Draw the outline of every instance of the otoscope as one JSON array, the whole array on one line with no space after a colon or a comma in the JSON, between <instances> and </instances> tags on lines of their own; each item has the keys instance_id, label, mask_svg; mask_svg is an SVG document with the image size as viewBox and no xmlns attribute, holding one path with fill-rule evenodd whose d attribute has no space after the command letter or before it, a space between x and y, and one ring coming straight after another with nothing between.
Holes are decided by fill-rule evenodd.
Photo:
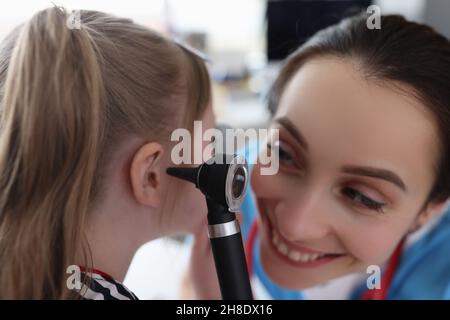
<instances>
[{"instance_id":1,"label":"otoscope","mask_svg":"<svg viewBox=\"0 0 450 320\"><path fill-rule=\"evenodd\" d=\"M208 211L208 232L213 254L222 297L225 300L252 300L253 298L239 223L236 218L236 214L243 199L248 182L248 169L243 157L236 155L218 154L199 166L194 168L180 167L172 167L167 169L168 174L181 179L192 182L205 195Z\"/></svg>"}]
</instances>

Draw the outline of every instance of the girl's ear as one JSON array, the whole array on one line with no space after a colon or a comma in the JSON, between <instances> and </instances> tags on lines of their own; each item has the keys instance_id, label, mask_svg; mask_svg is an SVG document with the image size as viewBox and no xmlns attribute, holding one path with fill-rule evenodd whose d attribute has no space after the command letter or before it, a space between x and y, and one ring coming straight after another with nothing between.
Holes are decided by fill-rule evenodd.
<instances>
[{"instance_id":1,"label":"girl's ear","mask_svg":"<svg viewBox=\"0 0 450 320\"><path fill-rule=\"evenodd\" d=\"M151 142L140 147L135 154L131 162L130 173L131 186L133 195L137 202L143 205L153 207L158 207L160 204L160 195L162 167L162 162L163 148L159 143Z\"/></svg>"},{"instance_id":2,"label":"girl's ear","mask_svg":"<svg viewBox=\"0 0 450 320\"><path fill-rule=\"evenodd\" d=\"M446 201L431 202L425 206L425 207L420 213L417 217L415 222L411 228L410 227L410 232L413 232L419 229L434 217L441 213L449 203L449 201L445 200Z\"/></svg>"}]
</instances>

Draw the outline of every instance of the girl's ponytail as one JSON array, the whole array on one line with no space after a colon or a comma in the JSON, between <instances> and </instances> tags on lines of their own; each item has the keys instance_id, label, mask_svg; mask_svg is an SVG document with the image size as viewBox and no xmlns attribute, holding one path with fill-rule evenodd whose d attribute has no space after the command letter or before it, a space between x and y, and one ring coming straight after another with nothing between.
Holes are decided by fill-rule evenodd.
<instances>
[{"instance_id":1,"label":"girl's ponytail","mask_svg":"<svg viewBox=\"0 0 450 320\"><path fill-rule=\"evenodd\" d=\"M104 130L104 90L96 46L82 23L78 28L71 29L67 21L69 17L62 9L55 7L38 13L21 28L19 36L9 46L14 48L10 57L0 56L0 72L7 76L1 84L0 164L0 298L62 298L67 296L66 283L66 268L79 259L83 241L82 229L90 200L98 157L98 152Z\"/></svg>"}]
</instances>

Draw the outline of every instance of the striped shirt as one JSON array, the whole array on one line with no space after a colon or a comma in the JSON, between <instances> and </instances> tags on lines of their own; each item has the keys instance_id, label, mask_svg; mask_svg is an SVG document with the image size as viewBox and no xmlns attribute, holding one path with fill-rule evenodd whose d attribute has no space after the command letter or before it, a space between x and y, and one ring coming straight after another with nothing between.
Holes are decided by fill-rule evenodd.
<instances>
[{"instance_id":1,"label":"striped shirt","mask_svg":"<svg viewBox=\"0 0 450 320\"><path fill-rule=\"evenodd\" d=\"M81 280L81 288L78 292L83 300L139 300L134 293L129 290L126 286L119 282L115 280L109 275L103 272L93 269L88 272L82 267Z\"/></svg>"}]
</instances>

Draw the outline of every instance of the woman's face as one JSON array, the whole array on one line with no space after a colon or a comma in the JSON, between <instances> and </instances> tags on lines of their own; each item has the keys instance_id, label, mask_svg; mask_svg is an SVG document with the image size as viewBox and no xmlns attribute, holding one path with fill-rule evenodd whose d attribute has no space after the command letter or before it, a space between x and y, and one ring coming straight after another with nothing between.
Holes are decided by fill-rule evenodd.
<instances>
[{"instance_id":1,"label":"woman's face","mask_svg":"<svg viewBox=\"0 0 450 320\"><path fill-rule=\"evenodd\" d=\"M274 281L287 288L300 289L313 286L343 275L355 272L365 272L368 265L381 265L387 261L399 242L413 225L435 179L434 162L438 157L437 135L434 123L421 104L403 91L394 89L395 83L380 84L363 78L354 65L347 61L330 58L312 59L301 67L285 88L271 126L279 129L279 141L271 143L272 151L279 150L280 168L276 176L260 175L260 164L256 164L252 173L252 184L260 213L261 257L265 270Z\"/></svg>"}]
</instances>

